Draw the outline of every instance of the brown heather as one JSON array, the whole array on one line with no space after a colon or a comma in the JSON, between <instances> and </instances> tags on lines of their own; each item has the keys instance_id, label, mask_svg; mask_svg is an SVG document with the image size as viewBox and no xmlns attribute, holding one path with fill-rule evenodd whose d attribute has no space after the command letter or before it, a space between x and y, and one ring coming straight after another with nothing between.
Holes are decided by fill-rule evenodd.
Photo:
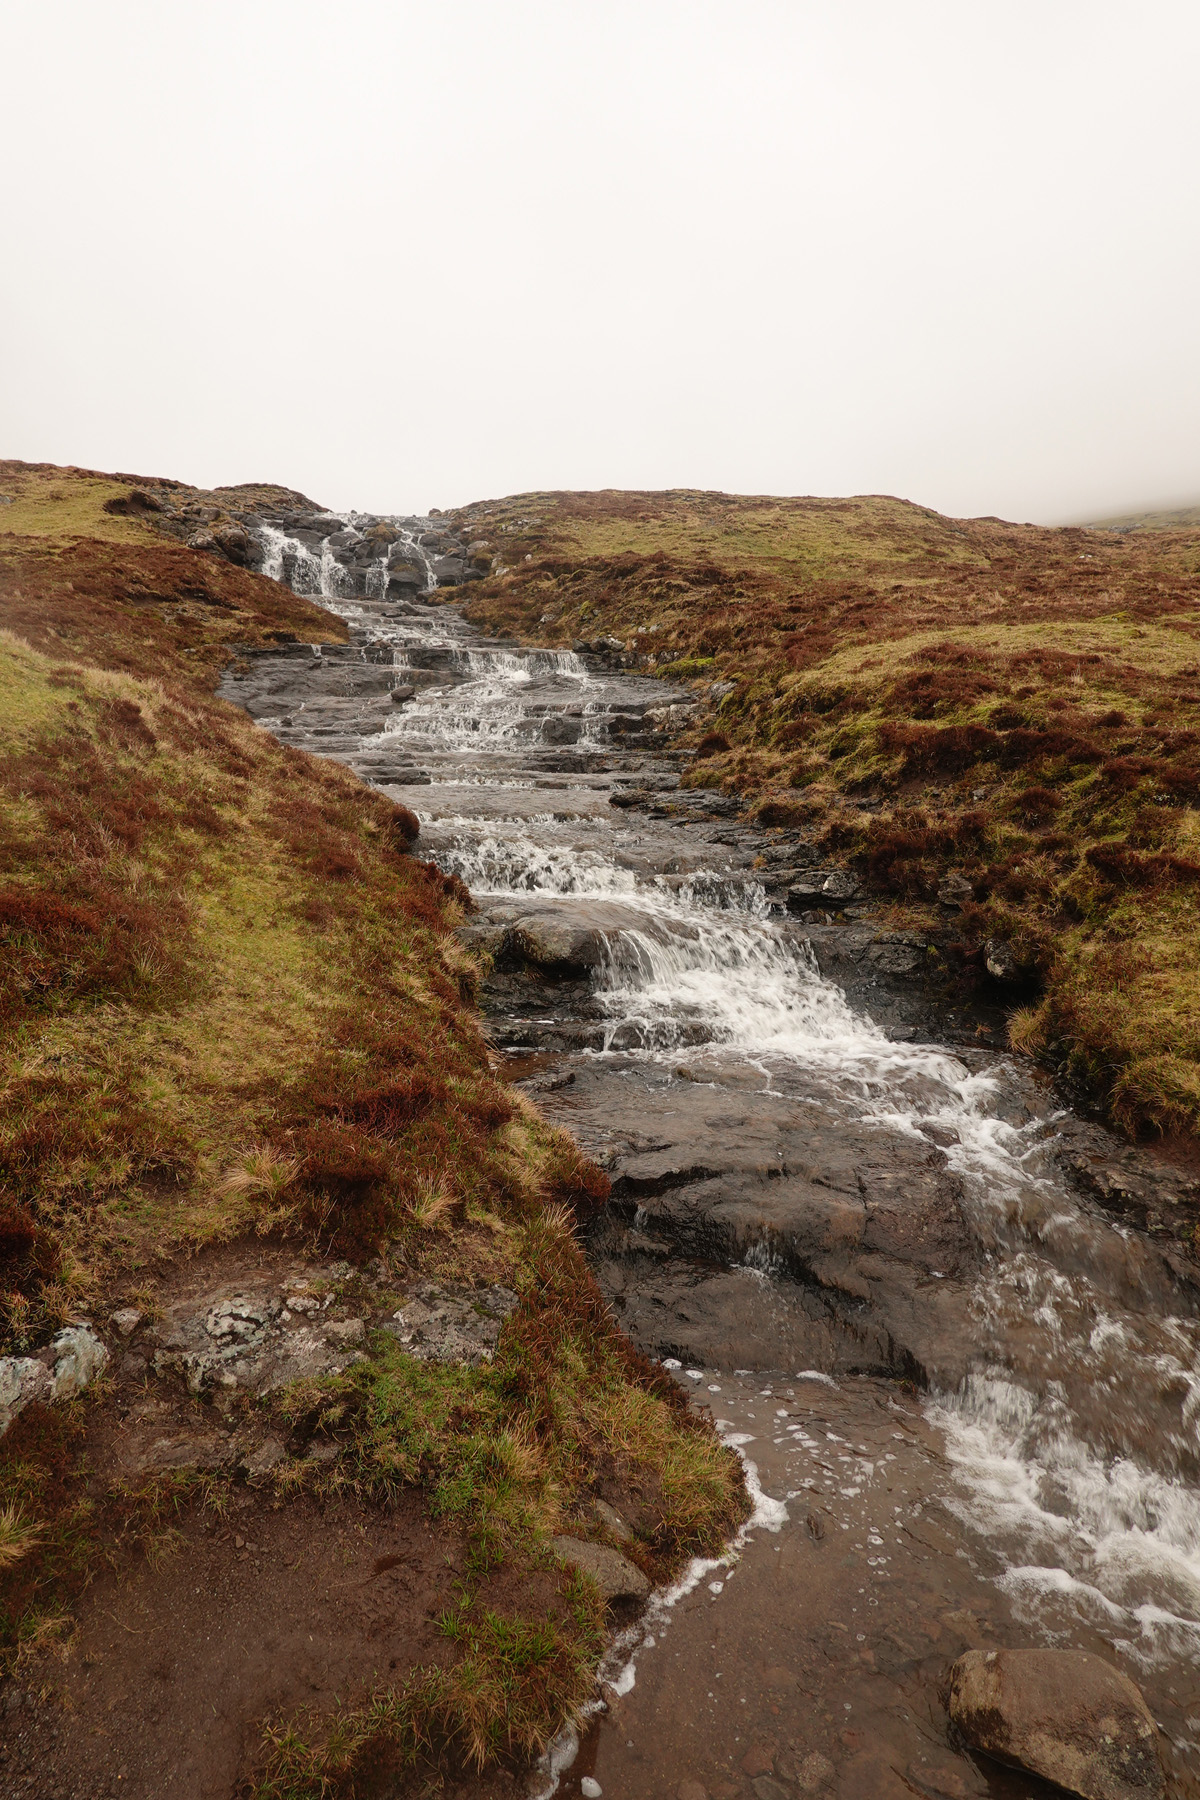
<instances>
[{"instance_id":1,"label":"brown heather","mask_svg":"<svg viewBox=\"0 0 1200 1800\"><path fill-rule=\"evenodd\" d=\"M1013 1043L1085 1085L1127 1131L1194 1134L1200 1121L1200 910L1200 530L1193 523L1124 533L951 519L888 496L835 500L612 491L593 494L539 493L473 506L452 517L493 560L493 574L473 590L472 617L483 627L553 644L613 634L663 675L691 682L707 709L691 740L698 755L686 781L745 794L767 828L806 830L826 853L849 861L892 907L895 923L932 924L940 879L960 870L975 892L962 917L963 952L981 969L981 944L994 935L1011 941L1028 974L1028 1004L1013 1016ZM714 682L734 684L720 701L707 699Z\"/></svg>"},{"instance_id":2,"label":"brown heather","mask_svg":"<svg viewBox=\"0 0 1200 1800\"><path fill-rule=\"evenodd\" d=\"M270 1237L360 1263L384 1249L399 1288L415 1275L507 1282L522 1295L494 1369L429 1372L387 1341L357 1366L355 1393L289 1398L293 1418L339 1409L362 1427L329 1479L368 1508L397 1505L395 1469L450 1531L475 1533L481 1570L503 1562L510 1592L503 1618L476 1607L470 1577L457 1589L471 1643L447 1623L447 1668L417 1672L403 1695L365 1695L350 1724L307 1721L311 1745L280 1721L263 1792L326 1792L324 1772L384 1756L525 1754L543 1744L586 1699L601 1641L594 1589L548 1575L544 1537L584 1504L599 1461L647 1481L669 1471L649 1565L668 1571L696 1544L714 1544L745 1504L738 1465L615 1330L576 1246L569 1220L607 1200L608 1180L493 1070L473 1002L476 969L453 935L472 903L462 884L413 853L419 822L337 766L283 747L211 692L232 645L345 638L338 621L268 580L162 538L129 498L130 478L0 464L0 489L15 500L0 513L0 1354L34 1349L81 1307L100 1318L151 1271L161 1286L177 1263L213 1244L254 1247ZM188 1506L222 1507L222 1478L172 1473L133 1493L104 1485L83 1449L108 1418L102 1391L50 1412L31 1405L0 1442L0 1507L11 1553L0 1571L0 1666L11 1666L66 1626L70 1608L95 1570L170 1540L170 1519Z\"/></svg>"}]
</instances>

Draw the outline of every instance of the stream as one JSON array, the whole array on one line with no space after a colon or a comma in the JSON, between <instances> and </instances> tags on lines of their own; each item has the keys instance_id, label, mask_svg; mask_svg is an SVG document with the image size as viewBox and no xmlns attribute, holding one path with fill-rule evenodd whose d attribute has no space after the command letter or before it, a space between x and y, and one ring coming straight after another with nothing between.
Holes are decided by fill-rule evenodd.
<instances>
[{"instance_id":1,"label":"stream","mask_svg":"<svg viewBox=\"0 0 1200 1800\"><path fill-rule=\"evenodd\" d=\"M461 935L494 959L481 998L492 1042L517 1081L609 1171L614 1200L588 1234L591 1265L626 1331L684 1383L746 1460L757 1511L728 1557L694 1569L618 1641L605 1669L605 1701L581 1741L557 1745L540 1791L642 1797L837 1795L1049 1795L1043 1784L969 1756L946 1736L945 1667L968 1645L1041 1644L1095 1649L1137 1680L1160 1724L1178 1794L1200 1796L1200 1287L1169 1230L1146 1229L1186 1202L1185 1177L1064 1108L1041 1076L1002 1052L998 1013L930 995L925 945L874 923L871 906L798 835L756 830L728 795L678 786L687 759L670 745L695 696L626 667L612 648L550 652L482 639L436 584L465 578L462 550L435 520L396 520L377 554L361 515L263 524L264 569L348 620L351 645L245 654L221 689L285 742L344 761L421 817L420 851L465 880L480 908Z\"/></svg>"}]
</instances>

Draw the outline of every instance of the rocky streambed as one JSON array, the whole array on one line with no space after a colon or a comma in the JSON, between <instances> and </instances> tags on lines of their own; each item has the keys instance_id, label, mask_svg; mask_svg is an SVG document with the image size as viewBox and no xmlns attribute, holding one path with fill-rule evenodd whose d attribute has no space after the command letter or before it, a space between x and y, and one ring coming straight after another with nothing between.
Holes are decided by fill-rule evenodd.
<instances>
[{"instance_id":1,"label":"rocky streambed","mask_svg":"<svg viewBox=\"0 0 1200 1800\"><path fill-rule=\"evenodd\" d=\"M596 1276L632 1338L675 1371L745 1458L758 1509L739 1546L652 1602L609 1657L604 1701L581 1744L558 1745L542 1786L587 1795L725 1797L1050 1794L1037 1778L973 1753L949 1717L950 1668L968 1650L1067 1648L1122 1668L1147 1696L1173 1793L1200 1794L1200 1382L1200 1271L1178 1242L1200 1199L1194 1180L1066 1110L1040 1076L1003 1054L1001 991L964 999L947 945L885 928L856 884L799 836L756 829L729 796L682 788L672 736L693 694L635 672L614 644L551 652L482 640L434 585L469 578L472 554L433 523L340 517L262 527L262 565L347 618L352 643L334 650L292 644L235 661L223 689L284 741L343 760L420 815L422 850L467 882L479 908L462 935L488 969L481 994L495 1048L513 1077L610 1172L614 1199L589 1232Z\"/></svg>"}]
</instances>

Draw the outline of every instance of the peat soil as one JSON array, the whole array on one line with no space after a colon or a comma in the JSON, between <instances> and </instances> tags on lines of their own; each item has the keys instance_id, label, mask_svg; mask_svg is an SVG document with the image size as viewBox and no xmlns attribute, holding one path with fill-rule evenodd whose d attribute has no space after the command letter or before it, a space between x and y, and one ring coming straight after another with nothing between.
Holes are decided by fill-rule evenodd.
<instances>
[{"instance_id":1,"label":"peat soil","mask_svg":"<svg viewBox=\"0 0 1200 1800\"><path fill-rule=\"evenodd\" d=\"M114 1489L127 1495L123 1526L115 1511L104 1560L76 1600L68 1655L54 1646L25 1656L3 1695L0 1729L0 1795L10 1800L230 1800L261 1760L263 1728L360 1700L364 1692L401 1684L411 1669L445 1660L450 1646L435 1626L466 1569L461 1533L431 1523L418 1492L389 1512L320 1488L341 1447L335 1437L281 1421L257 1403L289 1378L345 1366L367 1329L390 1320L402 1287L378 1269L358 1274L343 1263L306 1262L287 1249L255 1242L221 1246L162 1262L141 1285L138 1322L126 1334L105 1328L115 1351L100 1399L86 1406L82 1496L110 1506ZM447 1777L446 1794L502 1797L524 1791L513 1775L498 1770L485 1779ZM488 1587L485 1603L504 1613L512 1602L502 1575ZM280 1494L275 1481L288 1468L318 1491ZM14 1451L31 1418L23 1414L10 1429Z\"/></svg>"},{"instance_id":2,"label":"peat soil","mask_svg":"<svg viewBox=\"0 0 1200 1800\"><path fill-rule=\"evenodd\" d=\"M325 561L291 546L288 576L351 624L347 648L247 655L223 688L285 741L344 760L421 816L421 849L469 884L478 908L461 937L482 959L481 998L496 1052L515 1080L611 1174L612 1202L587 1225L588 1254L617 1315L636 1342L672 1369L742 1453L761 1505L725 1561L696 1568L616 1643L583 1741L556 1745L534 1791L696 1799L1048 1794L953 1742L943 1704L949 1663L969 1645L1059 1644L1095 1650L1129 1670L1159 1719L1175 1794L1200 1794L1200 1502L1193 1402L1199 1370L1200 1271L1188 1250L1199 1198L1194 1175L1074 1114L1039 1073L1003 1053L1008 992L956 958L952 914L938 942L905 931L799 833L756 829L725 794L683 788L671 733L689 717L690 692L631 673L605 644L542 652L479 637L456 609L379 586L353 595Z\"/></svg>"}]
</instances>

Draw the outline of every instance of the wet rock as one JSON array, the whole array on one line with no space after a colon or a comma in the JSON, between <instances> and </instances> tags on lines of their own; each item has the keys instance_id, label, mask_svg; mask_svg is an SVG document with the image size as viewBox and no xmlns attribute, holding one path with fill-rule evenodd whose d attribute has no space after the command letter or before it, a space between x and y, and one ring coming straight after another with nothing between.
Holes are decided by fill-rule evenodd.
<instances>
[{"instance_id":1,"label":"wet rock","mask_svg":"<svg viewBox=\"0 0 1200 1800\"><path fill-rule=\"evenodd\" d=\"M608 1602L620 1600L644 1600L650 1593L650 1582L643 1572L620 1553L609 1547L559 1535L550 1540L555 1553L562 1562L574 1565L594 1580L603 1598Z\"/></svg>"},{"instance_id":2,"label":"wet rock","mask_svg":"<svg viewBox=\"0 0 1200 1800\"><path fill-rule=\"evenodd\" d=\"M1200 1217L1200 1180L1188 1171L1151 1158L1091 1122L1070 1118L1060 1124L1057 1140L1059 1164L1082 1191L1105 1208L1155 1234L1177 1238Z\"/></svg>"},{"instance_id":3,"label":"wet rock","mask_svg":"<svg viewBox=\"0 0 1200 1800\"><path fill-rule=\"evenodd\" d=\"M562 745L578 743L583 733L583 722L581 718L560 714L546 717L541 723L540 730L541 741L548 744Z\"/></svg>"},{"instance_id":4,"label":"wet rock","mask_svg":"<svg viewBox=\"0 0 1200 1800\"><path fill-rule=\"evenodd\" d=\"M1154 1722L1138 1688L1129 1678L1094 1654L1069 1650L971 1650L951 1667L950 1717L970 1746L1050 1781L1085 1800L1159 1800L1165 1791Z\"/></svg>"},{"instance_id":5,"label":"wet rock","mask_svg":"<svg viewBox=\"0 0 1200 1800\"><path fill-rule=\"evenodd\" d=\"M919 974L924 969L926 956L924 945L910 934L896 933L879 933L866 953L866 959L883 975L902 978Z\"/></svg>"},{"instance_id":6,"label":"wet rock","mask_svg":"<svg viewBox=\"0 0 1200 1800\"><path fill-rule=\"evenodd\" d=\"M548 914L520 918L509 928L505 938L505 950L546 969L575 973L582 973L599 966L604 959L605 939L599 930Z\"/></svg>"}]
</instances>

